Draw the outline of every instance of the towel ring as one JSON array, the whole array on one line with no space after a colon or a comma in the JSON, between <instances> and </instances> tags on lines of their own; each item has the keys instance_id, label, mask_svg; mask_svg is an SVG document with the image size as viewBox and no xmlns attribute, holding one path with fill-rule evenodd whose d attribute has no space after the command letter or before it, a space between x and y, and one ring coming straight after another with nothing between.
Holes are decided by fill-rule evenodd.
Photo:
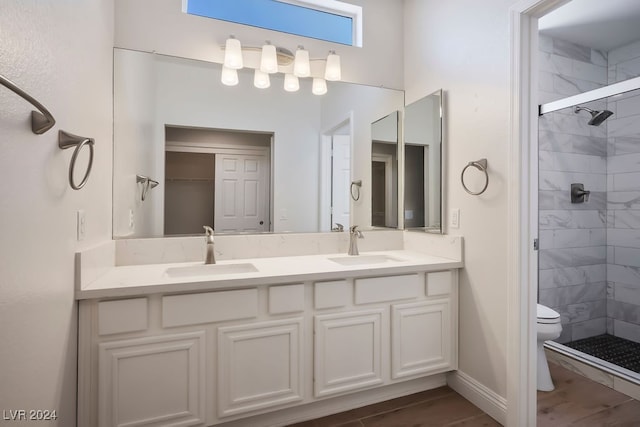
<instances>
[{"instance_id":1,"label":"towel ring","mask_svg":"<svg viewBox=\"0 0 640 427\"><path fill-rule=\"evenodd\" d=\"M484 158L479 160L470 162L464 167L461 173L461 182L464 189L468 194L475 195L479 195L485 192L488 186L489 182L489 178L487 170L488 163L486 158ZM464 181L464 175L466 170L472 166L484 173L485 177L485 182L484 186L480 191L476 192L469 190Z\"/></svg>"},{"instance_id":2,"label":"towel ring","mask_svg":"<svg viewBox=\"0 0 640 427\"><path fill-rule=\"evenodd\" d=\"M358 201L360 197L360 189L362 185L362 180L355 180L357 181L352 181L350 187L350 192L351 196L354 201ZM354 195L354 186L356 190L356 195Z\"/></svg>"},{"instance_id":3,"label":"towel ring","mask_svg":"<svg viewBox=\"0 0 640 427\"><path fill-rule=\"evenodd\" d=\"M136 183L141 183L142 185L141 201L145 201L146 197L147 194L149 190L154 188L160 184L156 181L146 176L142 175L136 175Z\"/></svg>"},{"instance_id":4,"label":"towel ring","mask_svg":"<svg viewBox=\"0 0 640 427\"><path fill-rule=\"evenodd\" d=\"M91 172L94 158L94 146L95 142L93 138L80 137L61 130L59 132L59 148L66 149L76 146L72 156L69 169L69 183L72 189L79 190L85 185ZM80 183L76 185L74 179L74 172L77 159L79 153L85 145L88 145L90 150L90 156L88 166L83 178Z\"/></svg>"}]
</instances>

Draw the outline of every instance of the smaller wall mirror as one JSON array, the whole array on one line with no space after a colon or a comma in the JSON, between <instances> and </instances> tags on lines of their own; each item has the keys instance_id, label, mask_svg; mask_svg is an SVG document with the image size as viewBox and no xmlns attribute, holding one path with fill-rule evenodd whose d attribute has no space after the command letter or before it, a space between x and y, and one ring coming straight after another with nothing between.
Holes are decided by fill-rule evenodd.
<instances>
[{"instance_id":1,"label":"smaller wall mirror","mask_svg":"<svg viewBox=\"0 0 640 427\"><path fill-rule=\"evenodd\" d=\"M371 222L373 227L381 227L398 228L398 134L399 112L396 111L374 122L371 126L372 144L371 151L372 155L371 160L372 179L371 183L372 193L372 215Z\"/></svg>"},{"instance_id":2,"label":"smaller wall mirror","mask_svg":"<svg viewBox=\"0 0 640 427\"><path fill-rule=\"evenodd\" d=\"M443 233L441 220L443 216L442 211L442 196L443 98L443 90L439 90L414 102L405 107L404 136L404 221L406 229L422 230L434 233Z\"/></svg>"}]
</instances>

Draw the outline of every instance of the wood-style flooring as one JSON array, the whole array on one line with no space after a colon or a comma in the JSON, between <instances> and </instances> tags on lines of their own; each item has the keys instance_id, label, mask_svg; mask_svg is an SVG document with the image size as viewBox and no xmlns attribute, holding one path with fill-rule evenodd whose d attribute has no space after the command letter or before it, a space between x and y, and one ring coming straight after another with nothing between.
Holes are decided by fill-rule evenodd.
<instances>
[{"instance_id":1,"label":"wood-style flooring","mask_svg":"<svg viewBox=\"0 0 640 427\"><path fill-rule=\"evenodd\" d=\"M537 400L538 404L537 427L573 426L587 427L614 426L635 427L640 426L640 402L610 388L586 378L554 363L549 363L552 378L556 389L551 392L538 392Z\"/></svg>"},{"instance_id":2,"label":"wood-style flooring","mask_svg":"<svg viewBox=\"0 0 640 427\"><path fill-rule=\"evenodd\" d=\"M400 427L453 426L499 426L501 425L447 386L371 405L317 419L296 424L290 427Z\"/></svg>"},{"instance_id":3,"label":"wood-style flooring","mask_svg":"<svg viewBox=\"0 0 640 427\"><path fill-rule=\"evenodd\" d=\"M501 425L447 386L427 391L296 424L290 427L439 427L450 426L463 427L499 426ZM568 370L554 363L550 363L551 374L556 388L553 392L538 392L538 427L575 426L585 427L608 426L633 427L640 426L640 402L625 395Z\"/></svg>"}]
</instances>

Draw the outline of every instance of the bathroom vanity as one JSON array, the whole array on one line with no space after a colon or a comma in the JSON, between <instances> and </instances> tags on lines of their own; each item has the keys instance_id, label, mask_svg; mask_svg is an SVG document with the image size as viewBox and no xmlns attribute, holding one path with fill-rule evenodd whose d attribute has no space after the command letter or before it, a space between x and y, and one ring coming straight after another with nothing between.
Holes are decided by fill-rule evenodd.
<instances>
[{"instance_id":1,"label":"bathroom vanity","mask_svg":"<svg viewBox=\"0 0 640 427\"><path fill-rule=\"evenodd\" d=\"M344 237L326 232L325 244L312 244L313 249L292 251L298 255L225 259L212 266L197 262L165 262L125 265L104 263L104 259L118 260L116 243L77 255L79 314L79 425L116 426L168 425L205 426L227 423L231 425L283 425L445 385L445 372L457 369L457 304L458 269L462 267L462 238L387 231L368 247L355 257L334 249L346 247ZM279 255L293 250L280 248L264 251ZM191 244L201 246L201 238Z\"/></svg>"}]
</instances>

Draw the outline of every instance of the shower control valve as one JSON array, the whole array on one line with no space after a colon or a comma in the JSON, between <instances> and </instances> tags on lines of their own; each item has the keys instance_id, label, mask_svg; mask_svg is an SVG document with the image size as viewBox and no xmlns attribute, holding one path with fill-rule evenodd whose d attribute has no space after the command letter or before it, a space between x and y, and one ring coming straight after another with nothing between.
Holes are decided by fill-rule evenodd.
<instances>
[{"instance_id":1,"label":"shower control valve","mask_svg":"<svg viewBox=\"0 0 640 427\"><path fill-rule=\"evenodd\" d=\"M571 203L583 203L588 202L590 193L590 191L584 189L584 185L581 183L572 183L571 186Z\"/></svg>"}]
</instances>

